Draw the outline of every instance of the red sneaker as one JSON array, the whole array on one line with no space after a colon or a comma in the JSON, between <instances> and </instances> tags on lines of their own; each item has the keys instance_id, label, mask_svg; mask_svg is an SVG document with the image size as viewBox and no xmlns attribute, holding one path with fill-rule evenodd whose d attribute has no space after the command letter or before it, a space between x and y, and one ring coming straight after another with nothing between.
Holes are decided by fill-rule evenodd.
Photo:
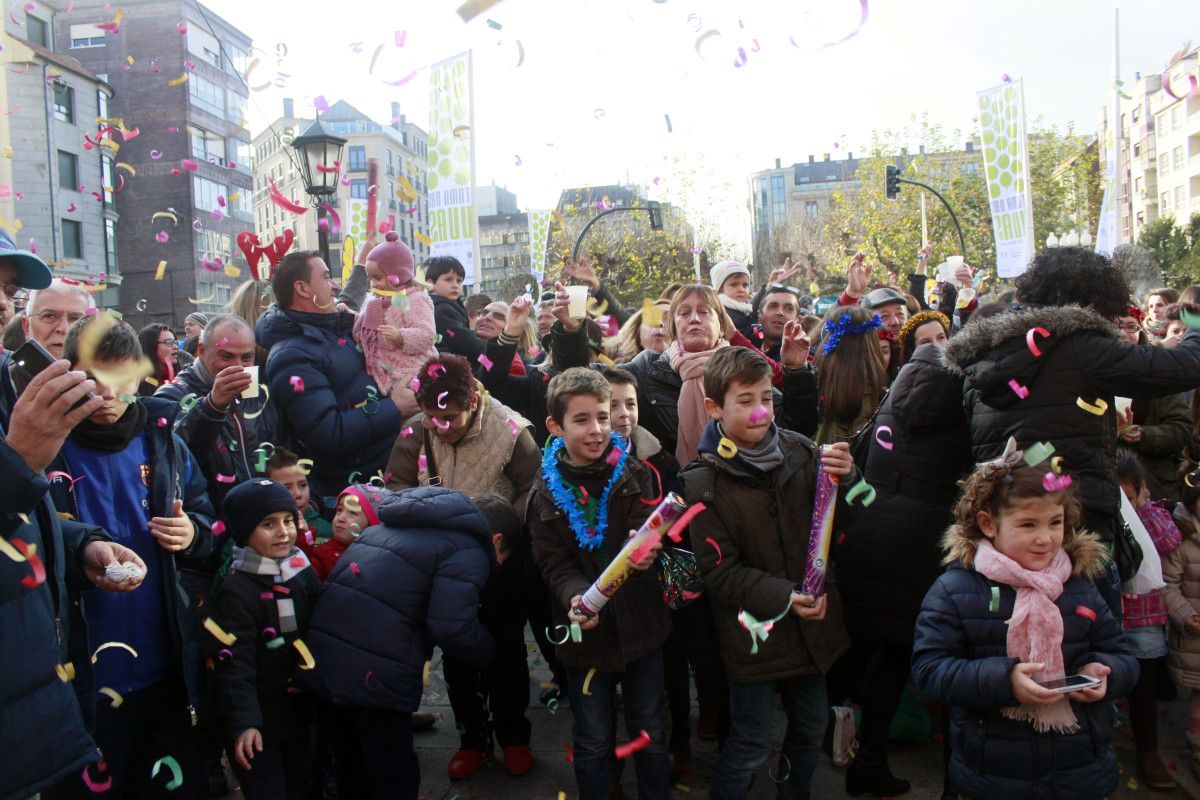
<instances>
[{"instance_id":1,"label":"red sneaker","mask_svg":"<svg viewBox=\"0 0 1200 800\"><path fill-rule=\"evenodd\" d=\"M534 765L535 761L529 746L509 746L503 748L504 766L509 775L516 776L523 776L530 772Z\"/></svg>"},{"instance_id":2,"label":"red sneaker","mask_svg":"<svg viewBox=\"0 0 1200 800\"><path fill-rule=\"evenodd\" d=\"M465 779L474 776L481 766L492 759L492 751L476 751L464 749L460 749L453 757L449 763L448 774L451 780Z\"/></svg>"}]
</instances>

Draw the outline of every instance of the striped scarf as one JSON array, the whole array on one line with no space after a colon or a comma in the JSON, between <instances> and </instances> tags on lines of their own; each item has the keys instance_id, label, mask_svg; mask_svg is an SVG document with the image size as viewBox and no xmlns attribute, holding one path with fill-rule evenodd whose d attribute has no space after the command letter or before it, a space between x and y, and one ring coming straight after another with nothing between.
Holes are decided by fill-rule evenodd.
<instances>
[{"instance_id":1,"label":"striped scarf","mask_svg":"<svg viewBox=\"0 0 1200 800\"><path fill-rule=\"evenodd\" d=\"M240 572L257 575L278 576L277 583L284 584L311 565L307 557L298 547L293 546L288 556L281 559L266 558L252 548L234 546L230 572ZM295 613L294 603L290 596L276 592L276 601L281 633L295 632L298 628Z\"/></svg>"}]
</instances>

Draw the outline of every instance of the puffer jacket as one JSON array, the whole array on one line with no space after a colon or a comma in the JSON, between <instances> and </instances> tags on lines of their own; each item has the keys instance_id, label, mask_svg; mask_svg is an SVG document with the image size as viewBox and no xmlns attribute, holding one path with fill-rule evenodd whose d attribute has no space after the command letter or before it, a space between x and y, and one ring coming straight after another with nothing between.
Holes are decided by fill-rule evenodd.
<instances>
[{"instance_id":1,"label":"puffer jacket","mask_svg":"<svg viewBox=\"0 0 1200 800\"><path fill-rule=\"evenodd\" d=\"M1098 662L1110 667L1105 700L1092 703L1070 702L1080 729L1071 734L1037 733L1031 723L1003 717L1001 709L1018 705L1011 690L1010 673L1019 660L1007 656L1007 622L1012 616L1017 593L1012 587L991 581L972 568L976 542L955 532L948 535L950 567L935 582L924 600L917 624L912 666L914 683L926 699L951 706L949 778L951 789L971 798L1019 798L1033 800L1097 800L1113 793L1118 776L1116 755L1112 745L1112 701L1131 692L1140 670L1122 637L1122 629L1090 578L1101 572L1106 549L1093 533L1078 533L1066 548L1074 569L1055 602L1063 618L1062 652L1066 674L1075 674L1087 663ZM994 590L1000 599L992 611Z\"/></svg>"},{"instance_id":2,"label":"puffer jacket","mask_svg":"<svg viewBox=\"0 0 1200 800\"><path fill-rule=\"evenodd\" d=\"M1175 682L1185 688L1200 689L1200 634L1187 631L1186 624L1192 616L1200 616L1200 529L1195 518L1179 503L1175 510L1174 518L1184 538L1181 546L1161 559L1165 586L1163 593L1170 618L1168 667Z\"/></svg>"},{"instance_id":3,"label":"puffer jacket","mask_svg":"<svg viewBox=\"0 0 1200 800\"><path fill-rule=\"evenodd\" d=\"M45 581L31 585L34 573L27 562L0 556L0 711L0 752L6 753L0 773L0 799L24 800L79 773L86 765L100 760L100 754L86 728L91 716L93 690L86 633L78 604L79 587L86 584L76 556L90 541L109 538L100 529L60 520L50 499L50 484L43 473L33 473L18 454L8 445L0 429L0 509L0 534L9 545L19 540L35 551L46 572ZM55 667L67 663L75 664L76 678L69 684L59 679Z\"/></svg>"},{"instance_id":4,"label":"puffer jacket","mask_svg":"<svg viewBox=\"0 0 1200 800\"><path fill-rule=\"evenodd\" d=\"M958 492L958 481L973 468L968 425L962 406L962 378L947 371L940 363L939 350L933 344L919 347L901 371L881 404L868 437L868 449L863 467L865 480L876 490L876 499L867 507L853 505L838 529L846 535L835 537L833 558L846 611L846 624L855 640L911 645L914 624L924 596L941 570L941 535L952 520L952 511Z\"/></svg>"},{"instance_id":5,"label":"puffer jacket","mask_svg":"<svg viewBox=\"0 0 1200 800\"><path fill-rule=\"evenodd\" d=\"M462 492L430 485L402 491L384 501L377 510L382 524L367 528L349 547L327 580L313 612L306 640L316 662L315 669L297 672L296 683L324 701L341 706L411 712L417 710L422 694L422 672L434 646L477 667L491 662L496 645L478 617L479 596L488 580L492 560L491 528L484 514Z\"/></svg>"},{"instance_id":6,"label":"puffer jacket","mask_svg":"<svg viewBox=\"0 0 1200 800\"><path fill-rule=\"evenodd\" d=\"M567 615L572 597L584 594L624 544L630 531L640 528L653 509L641 500L653 498L649 471L636 459L628 458L623 473L614 484L609 495L608 522L603 544L595 550L585 550L579 546L566 516L557 504L544 478L540 475L531 494L526 519L529 528L534 559L550 592L554 626L570 625ZM664 644L670 633L670 618L655 571L651 569L633 573L599 613L599 626L583 633L581 643L568 640L555 649L561 663L576 669L620 672L629 664L657 650Z\"/></svg>"},{"instance_id":7,"label":"puffer jacket","mask_svg":"<svg viewBox=\"0 0 1200 800\"><path fill-rule=\"evenodd\" d=\"M817 452L810 440L795 432L777 428L784 463L767 474L745 464L738 456L728 460L716 454L720 435L715 421L710 421L700 444L700 456L680 473L688 503L703 502L707 507L689 525L691 540L712 610L728 679L741 684L782 680L806 674L825 673L848 648L841 598L832 573L827 575L828 610L824 621L803 620L790 611L791 595L803 579L806 566L817 471ZM787 607L788 613L774 625L767 640L751 655L751 637L737 619L743 609L761 621L773 618Z\"/></svg>"},{"instance_id":8,"label":"puffer jacket","mask_svg":"<svg viewBox=\"0 0 1200 800\"><path fill-rule=\"evenodd\" d=\"M1179 499L1181 484L1179 469L1184 451L1191 439L1193 427L1192 417L1185 395L1173 394L1159 398L1134 400L1131 406L1134 424L1141 426L1141 437L1138 442L1126 445L1138 455L1143 465L1147 486L1153 499L1174 502Z\"/></svg>"},{"instance_id":9,"label":"puffer jacket","mask_svg":"<svg viewBox=\"0 0 1200 800\"><path fill-rule=\"evenodd\" d=\"M255 325L256 340L270 349L265 370L272 400L279 408L285 441L290 440L300 454L315 460L309 478L314 492L332 501L348 484L354 471L367 477L384 467L401 420L399 411L387 395L381 395L367 374L363 358L352 337L353 313L309 313L284 310L273 304Z\"/></svg>"},{"instance_id":10,"label":"puffer jacket","mask_svg":"<svg viewBox=\"0 0 1200 800\"><path fill-rule=\"evenodd\" d=\"M1063 459L1062 467L1073 476L1084 511L1085 527L1095 531L1107 544L1119 528L1120 489L1114 477L1117 436L1114 396L1148 398L1186 391L1200 382L1200 332L1190 330L1177 349L1127 344L1118 340L1115 325L1089 309L1069 306L1026 308L974 321L951 339L942 357L952 371L965 376L964 398L976 463L999 456L1011 435L1022 445L1048 440ZM1035 333L1034 345L1043 355L1035 357L1026 340L1029 330L1039 327L1051 333L1048 338ZM1101 415L1085 410L1079 403L1105 406ZM1014 380L1029 393L1023 400L1010 385Z\"/></svg>"}]
</instances>

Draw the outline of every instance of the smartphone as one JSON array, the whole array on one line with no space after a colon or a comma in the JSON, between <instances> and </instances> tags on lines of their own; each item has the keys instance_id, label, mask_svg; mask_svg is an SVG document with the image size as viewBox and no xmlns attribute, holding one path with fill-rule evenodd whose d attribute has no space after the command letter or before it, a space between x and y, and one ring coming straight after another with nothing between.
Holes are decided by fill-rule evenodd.
<instances>
[{"instance_id":1,"label":"smartphone","mask_svg":"<svg viewBox=\"0 0 1200 800\"><path fill-rule=\"evenodd\" d=\"M1058 677L1035 682L1040 686L1053 692L1060 693L1067 693L1083 689L1091 688L1101 684L1100 680L1089 675L1078 674L1069 676Z\"/></svg>"},{"instance_id":2,"label":"smartphone","mask_svg":"<svg viewBox=\"0 0 1200 800\"><path fill-rule=\"evenodd\" d=\"M56 359L39 343L35 340L29 339L14 352L9 367L10 373L18 396L22 394L34 377L53 363ZM72 406L72 410L84 404L95 396L92 392L88 392Z\"/></svg>"}]
</instances>

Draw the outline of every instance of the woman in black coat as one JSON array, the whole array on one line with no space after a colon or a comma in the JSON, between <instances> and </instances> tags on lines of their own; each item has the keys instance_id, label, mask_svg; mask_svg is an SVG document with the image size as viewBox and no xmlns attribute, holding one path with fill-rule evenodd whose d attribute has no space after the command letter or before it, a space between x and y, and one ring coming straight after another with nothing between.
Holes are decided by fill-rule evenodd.
<instances>
[{"instance_id":1,"label":"woman in black coat","mask_svg":"<svg viewBox=\"0 0 1200 800\"><path fill-rule=\"evenodd\" d=\"M940 572L941 536L950 523L959 480L972 469L969 429L962 405L962 379L942 366L940 346L926 343L915 350L910 361L901 369L875 417L863 467L865 480L877 491L875 501L864 508L857 505L833 558L845 609L845 620L856 650L868 659L861 697L862 725L859 731L860 752L846 773L846 790L853 796L866 792L892 796L908 790L908 782L893 777L887 763L886 743L888 731L909 673L915 624L924 596Z\"/></svg>"}]
</instances>

